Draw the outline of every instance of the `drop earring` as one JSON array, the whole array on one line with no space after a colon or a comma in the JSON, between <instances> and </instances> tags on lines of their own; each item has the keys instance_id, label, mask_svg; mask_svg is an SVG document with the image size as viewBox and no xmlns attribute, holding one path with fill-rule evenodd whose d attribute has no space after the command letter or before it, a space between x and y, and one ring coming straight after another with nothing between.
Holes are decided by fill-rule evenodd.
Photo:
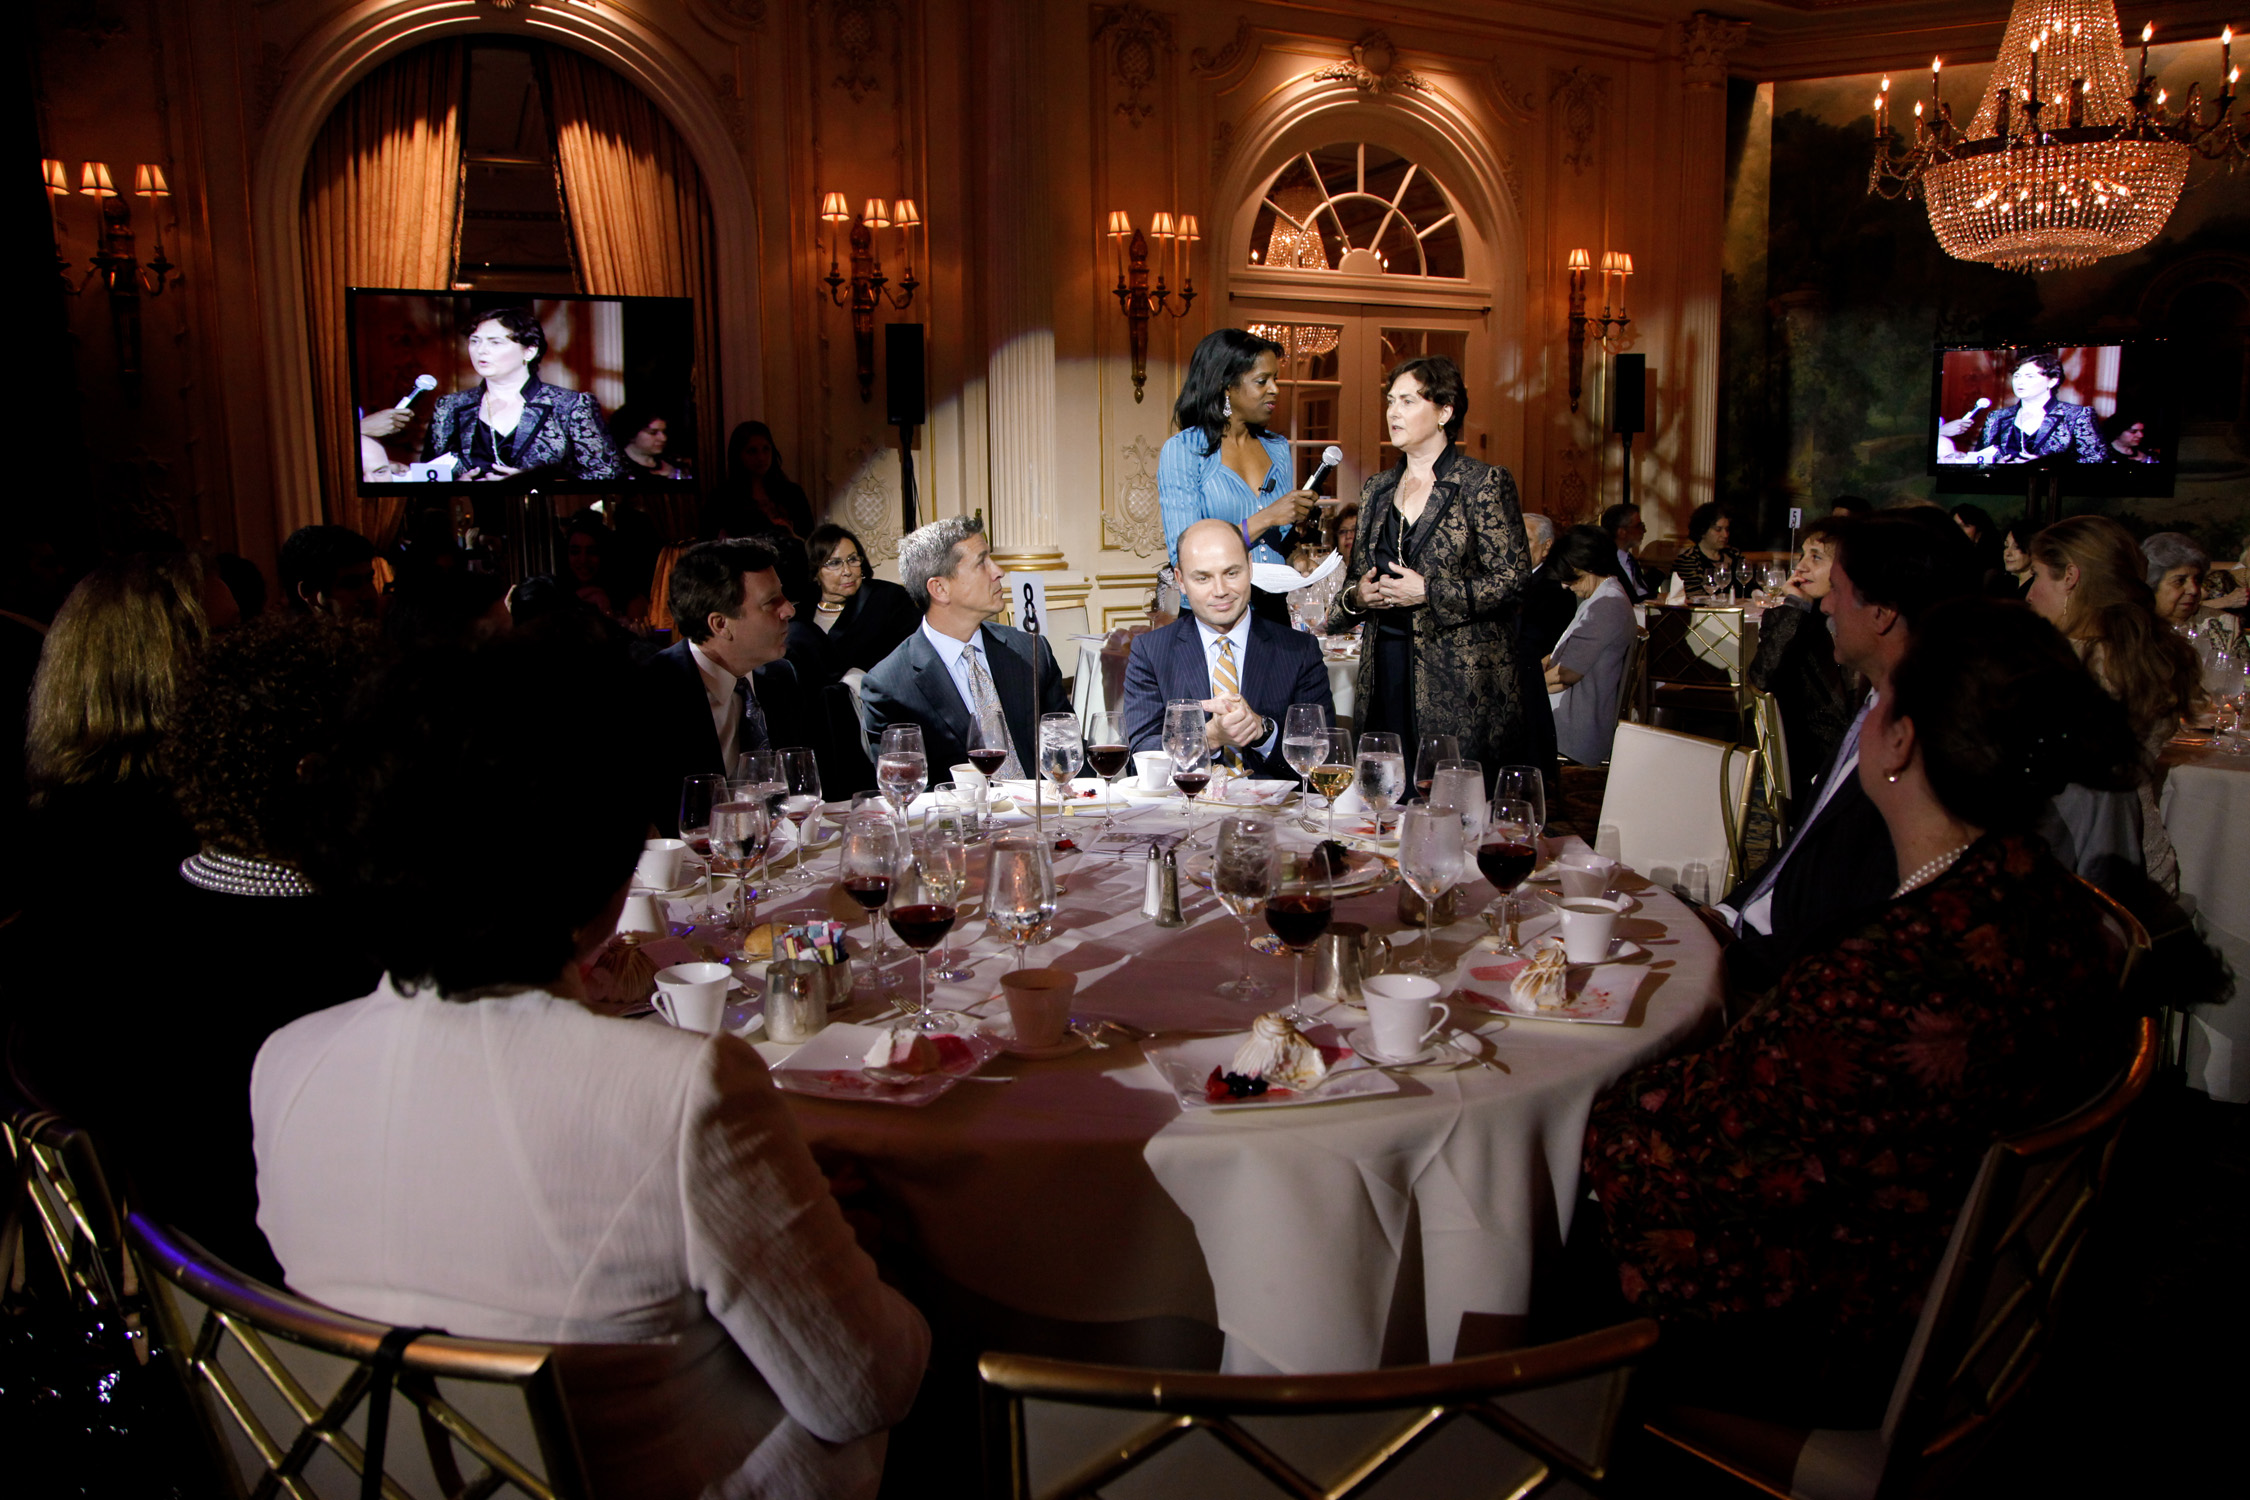
<instances>
[{"instance_id":1,"label":"drop earring","mask_svg":"<svg viewBox=\"0 0 2250 1500\"><path fill-rule=\"evenodd\" d=\"M1231 420L1234 414L1231 402L1231 395L1223 395L1223 410L1222 414L1225 419Z\"/></svg>"}]
</instances>

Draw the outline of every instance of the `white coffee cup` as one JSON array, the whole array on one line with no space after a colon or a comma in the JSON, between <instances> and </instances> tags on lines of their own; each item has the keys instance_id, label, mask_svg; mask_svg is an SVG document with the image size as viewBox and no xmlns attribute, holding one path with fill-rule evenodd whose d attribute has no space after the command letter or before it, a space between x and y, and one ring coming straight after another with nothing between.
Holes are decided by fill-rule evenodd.
<instances>
[{"instance_id":1,"label":"white coffee cup","mask_svg":"<svg viewBox=\"0 0 2250 1500\"><path fill-rule=\"evenodd\" d=\"M662 969L655 975L656 992L651 1001L664 1020L681 1029L708 1035L718 1029L725 1011L731 971L725 964L714 962L693 962Z\"/></svg>"},{"instance_id":2,"label":"white coffee cup","mask_svg":"<svg viewBox=\"0 0 2250 1500\"><path fill-rule=\"evenodd\" d=\"M654 890L671 890L679 886L687 852L687 844L680 839L659 838L646 841L636 867L636 883L642 887Z\"/></svg>"},{"instance_id":3,"label":"white coffee cup","mask_svg":"<svg viewBox=\"0 0 2250 1500\"><path fill-rule=\"evenodd\" d=\"M1075 973L1052 969L1026 969L1003 974L1001 981L1018 1047L1039 1048L1057 1046L1065 1035L1070 1004L1079 978Z\"/></svg>"},{"instance_id":4,"label":"white coffee cup","mask_svg":"<svg viewBox=\"0 0 2250 1500\"><path fill-rule=\"evenodd\" d=\"M1137 788L1143 792L1160 793L1168 790L1171 784L1171 757L1164 751L1135 752L1133 758L1137 773Z\"/></svg>"},{"instance_id":5,"label":"white coffee cup","mask_svg":"<svg viewBox=\"0 0 2250 1500\"><path fill-rule=\"evenodd\" d=\"M972 800L985 795L987 778L971 763L965 762L948 768L958 795Z\"/></svg>"},{"instance_id":6,"label":"white coffee cup","mask_svg":"<svg viewBox=\"0 0 2250 1500\"><path fill-rule=\"evenodd\" d=\"M1436 1001L1441 986L1433 979L1415 975L1387 974L1366 977L1361 983L1362 1003L1369 1014L1375 1047L1384 1059L1404 1059L1416 1055L1450 1016L1449 1008Z\"/></svg>"},{"instance_id":7,"label":"white coffee cup","mask_svg":"<svg viewBox=\"0 0 2250 1500\"><path fill-rule=\"evenodd\" d=\"M1572 852L1559 860L1559 873L1562 892L1566 898L1578 897L1601 898L1608 895L1615 871L1615 860L1587 852Z\"/></svg>"},{"instance_id":8,"label":"white coffee cup","mask_svg":"<svg viewBox=\"0 0 2250 1500\"><path fill-rule=\"evenodd\" d=\"M669 925L661 904L661 898L652 893L636 892L627 895L616 930L619 934L632 933L663 936L669 932Z\"/></svg>"},{"instance_id":9,"label":"white coffee cup","mask_svg":"<svg viewBox=\"0 0 2250 1500\"><path fill-rule=\"evenodd\" d=\"M1559 917L1566 958L1573 963L1589 964L1602 962L1608 958L1616 925L1625 904L1610 898L1566 896L1556 906Z\"/></svg>"}]
</instances>

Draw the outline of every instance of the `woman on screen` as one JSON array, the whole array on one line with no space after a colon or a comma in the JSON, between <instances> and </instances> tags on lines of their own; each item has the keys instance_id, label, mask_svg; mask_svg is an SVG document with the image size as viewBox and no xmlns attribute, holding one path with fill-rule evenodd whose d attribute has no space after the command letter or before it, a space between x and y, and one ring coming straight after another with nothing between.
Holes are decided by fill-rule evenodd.
<instances>
[{"instance_id":1,"label":"woman on screen","mask_svg":"<svg viewBox=\"0 0 2250 1500\"><path fill-rule=\"evenodd\" d=\"M2107 440L2111 462L2154 464L2162 461L2159 454L2147 447L2148 437L2145 421L2127 412L2119 412L2103 424L2103 432Z\"/></svg>"},{"instance_id":2,"label":"woman on screen","mask_svg":"<svg viewBox=\"0 0 2250 1500\"><path fill-rule=\"evenodd\" d=\"M2009 376L2014 400L1986 414L1975 451L1966 457L1979 464L2019 463L2050 459L2087 465L2110 462L2111 454L2098 429L2092 408L2054 398L2066 375L2059 357L2043 352L2022 357ZM1941 436L1955 436L1972 419L1964 418L1941 428Z\"/></svg>"},{"instance_id":3,"label":"woman on screen","mask_svg":"<svg viewBox=\"0 0 2250 1500\"><path fill-rule=\"evenodd\" d=\"M546 482L617 479L621 462L593 395L549 385L538 378L538 363L547 346L543 330L529 308L500 308L476 315L467 336L469 360L481 379L477 387L436 400L420 459L427 463L448 452L457 458L456 478L468 480L500 480L523 477Z\"/></svg>"},{"instance_id":4,"label":"woman on screen","mask_svg":"<svg viewBox=\"0 0 2250 1500\"><path fill-rule=\"evenodd\" d=\"M609 433L621 456L620 477L631 480L662 480L687 481L693 477L685 457L674 457L668 452L673 435L672 426L676 419L658 405L627 400L610 418Z\"/></svg>"}]
</instances>

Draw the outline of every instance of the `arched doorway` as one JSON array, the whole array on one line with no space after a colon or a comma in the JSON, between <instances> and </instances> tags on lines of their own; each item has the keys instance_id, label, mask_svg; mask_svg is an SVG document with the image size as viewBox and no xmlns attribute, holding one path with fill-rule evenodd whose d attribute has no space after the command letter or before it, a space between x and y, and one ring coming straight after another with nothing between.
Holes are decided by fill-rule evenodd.
<instances>
[{"instance_id":1,"label":"arched doorway","mask_svg":"<svg viewBox=\"0 0 2250 1500\"><path fill-rule=\"evenodd\" d=\"M1352 139L1297 152L1284 159L1236 216L1245 229L1228 277L1236 322L1284 346L1283 401L1274 419L1295 449L1298 477L1309 476L1329 443L1342 448L1345 461L1321 489L1348 496L1398 457L1385 438L1379 387L1383 372L1406 357L1443 354L1469 373L1471 389L1489 388L1489 296L1469 274L1481 248L1464 219L1457 195L1427 165L1383 144ZM1489 433L1474 400L1465 441L1472 452L1489 456Z\"/></svg>"}]
</instances>

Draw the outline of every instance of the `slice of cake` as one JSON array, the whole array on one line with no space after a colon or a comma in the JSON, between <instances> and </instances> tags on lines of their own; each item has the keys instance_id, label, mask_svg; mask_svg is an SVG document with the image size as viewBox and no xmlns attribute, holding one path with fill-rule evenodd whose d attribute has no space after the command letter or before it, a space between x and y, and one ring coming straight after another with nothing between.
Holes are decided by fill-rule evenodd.
<instances>
[{"instance_id":1,"label":"slice of cake","mask_svg":"<svg viewBox=\"0 0 2250 1500\"><path fill-rule=\"evenodd\" d=\"M1317 1086L1328 1073L1328 1064L1319 1048L1304 1037L1281 1013L1273 1013L1257 1017L1251 1032L1239 1048L1226 1072L1247 1078L1260 1079L1272 1087L1301 1091Z\"/></svg>"},{"instance_id":2,"label":"slice of cake","mask_svg":"<svg viewBox=\"0 0 2250 1500\"><path fill-rule=\"evenodd\" d=\"M1558 947L1542 950L1533 957L1512 980L1511 993L1517 1008L1559 1009L1567 999L1568 965L1564 951Z\"/></svg>"}]
</instances>

